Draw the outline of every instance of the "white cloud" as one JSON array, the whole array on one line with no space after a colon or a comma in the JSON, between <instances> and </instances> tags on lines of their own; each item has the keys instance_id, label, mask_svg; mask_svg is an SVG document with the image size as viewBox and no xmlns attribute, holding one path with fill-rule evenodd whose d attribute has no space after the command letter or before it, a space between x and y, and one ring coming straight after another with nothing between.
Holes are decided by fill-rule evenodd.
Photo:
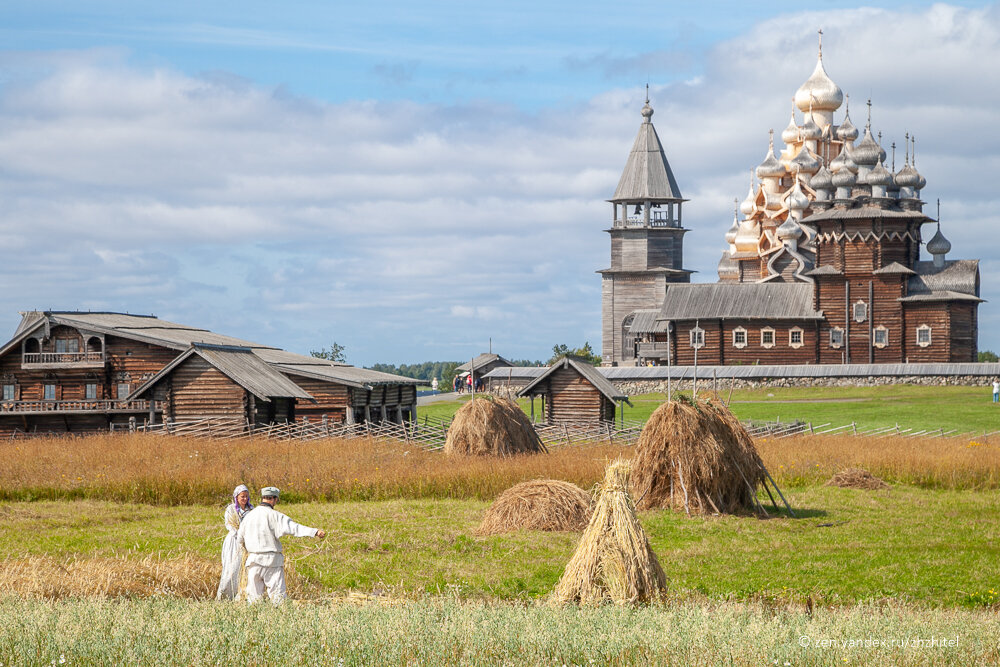
<instances>
[{"instance_id":1,"label":"white cloud","mask_svg":"<svg viewBox=\"0 0 1000 667\"><path fill-rule=\"evenodd\" d=\"M149 312L305 352L339 340L355 363L467 357L488 345L514 357L544 357L553 343L599 345L600 279L593 271L607 266L610 197L637 128L644 89L613 89L589 101L528 114L491 100L453 107L402 101L326 104L259 87L220 73L196 79L171 70L134 68L120 52L3 55L0 95L0 241L2 248L0 322L12 331L18 309L91 307ZM653 88L654 120L685 196L686 262L700 281L712 281L735 198L745 195L748 171L763 157L769 128L786 124L790 97L813 70L816 26L823 26L826 70L852 97L852 118L862 125L867 96L873 99L873 125L891 142L911 130L918 138L918 166L929 182L924 199L941 197L945 232L953 242L953 257L983 257L982 347L1000 348L997 229L1000 203L995 186L1000 168L1000 16L995 8L971 10L939 5L922 11L852 10L792 14L762 23L710 51L702 73L686 82Z\"/></svg>"}]
</instances>

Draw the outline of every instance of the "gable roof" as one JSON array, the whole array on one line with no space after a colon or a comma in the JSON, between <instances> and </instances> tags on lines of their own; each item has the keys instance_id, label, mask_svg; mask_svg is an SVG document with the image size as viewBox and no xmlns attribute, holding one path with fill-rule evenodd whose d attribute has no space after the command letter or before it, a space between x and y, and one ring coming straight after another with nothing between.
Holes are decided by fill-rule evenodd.
<instances>
[{"instance_id":1,"label":"gable roof","mask_svg":"<svg viewBox=\"0 0 1000 667\"><path fill-rule=\"evenodd\" d=\"M936 295L943 297L945 292L952 292L975 298L979 298L979 279L978 260L945 260L943 267L936 267L932 261L919 261L914 264L916 275L910 277L908 281L908 297L921 296L926 297Z\"/></svg>"},{"instance_id":2,"label":"gable roof","mask_svg":"<svg viewBox=\"0 0 1000 667\"><path fill-rule=\"evenodd\" d=\"M616 202L625 201L634 201L683 200L680 190L666 157L661 143L653 125L647 118L640 127L614 195L610 201Z\"/></svg>"},{"instance_id":3,"label":"gable roof","mask_svg":"<svg viewBox=\"0 0 1000 667\"><path fill-rule=\"evenodd\" d=\"M823 313L813 308L813 285L808 283L709 283L705 284L668 284L658 320L682 321L701 319L760 319L811 320L822 319Z\"/></svg>"},{"instance_id":4,"label":"gable roof","mask_svg":"<svg viewBox=\"0 0 1000 667\"><path fill-rule=\"evenodd\" d=\"M313 397L256 355L252 349L244 347L203 344L193 344L187 351L179 355L158 373L144 383L132 393L129 400L139 397L167 377L177 368L193 356L198 356L257 398L267 402L274 398L297 398L313 400Z\"/></svg>"},{"instance_id":5,"label":"gable roof","mask_svg":"<svg viewBox=\"0 0 1000 667\"><path fill-rule=\"evenodd\" d=\"M631 405L628 396L606 379L596 367L568 356L564 356L553 364L527 385L517 392L517 396L526 396L532 393L532 389L543 383L554 373L559 370L569 368L577 372L607 398L613 402L623 400Z\"/></svg>"},{"instance_id":6,"label":"gable roof","mask_svg":"<svg viewBox=\"0 0 1000 667\"><path fill-rule=\"evenodd\" d=\"M464 372L478 369L495 361L499 361L504 366L514 366L511 362L497 354L489 353L483 353L478 355L473 359L457 367L455 371Z\"/></svg>"}]
</instances>

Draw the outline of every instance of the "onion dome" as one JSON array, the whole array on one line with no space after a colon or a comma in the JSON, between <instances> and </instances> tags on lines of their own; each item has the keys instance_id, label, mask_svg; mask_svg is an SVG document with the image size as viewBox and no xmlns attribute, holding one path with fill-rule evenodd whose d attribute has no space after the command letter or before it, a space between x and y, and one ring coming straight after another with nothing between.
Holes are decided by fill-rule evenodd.
<instances>
[{"instance_id":1,"label":"onion dome","mask_svg":"<svg viewBox=\"0 0 1000 667\"><path fill-rule=\"evenodd\" d=\"M784 223L777 228L776 233L778 239L783 241L786 240L798 239L802 234L802 229L792 217L788 217Z\"/></svg>"},{"instance_id":2,"label":"onion dome","mask_svg":"<svg viewBox=\"0 0 1000 667\"><path fill-rule=\"evenodd\" d=\"M773 137L773 131L769 144L769 148L765 160L757 167L756 172L757 177L762 179L767 178L781 177L785 175L786 171L784 167L778 160L774 154Z\"/></svg>"},{"instance_id":3,"label":"onion dome","mask_svg":"<svg viewBox=\"0 0 1000 667\"><path fill-rule=\"evenodd\" d=\"M856 183L856 175L851 169L843 168L832 175L832 184L837 188L852 188Z\"/></svg>"},{"instance_id":4,"label":"onion dome","mask_svg":"<svg viewBox=\"0 0 1000 667\"><path fill-rule=\"evenodd\" d=\"M735 215L732 225L726 233L725 238L726 242L730 244L735 244L735 240L739 230L739 223Z\"/></svg>"},{"instance_id":5,"label":"onion dome","mask_svg":"<svg viewBox=\"0 0 1000 667\"><path fill-rule=\"evenodd\" d=\"M724 250L718 266L718 275L721 280L739 280L739 265L737 261L732 258L729 251Z\"/></svg>"},{"instance_id":6,"label":"onion dome","mask_svg":"<svg viewBox=\"0 0 1000 667\"><path fill-rule=\"evenodd\" d=\"M815 122L811 115L806 115L804 124L800 129L799 133L802 140L818 140L823 136L823 131Z\"/></svg>"},{"instance_id":7,"label":"onion dome","mask_svg":"<svg viewBox=\"0 0 1000 667\"><path fill-rule=\"evenodd\" d=\"M894 177L894 181L897 186L902 187L916 188L918 183L919 183L923 180L919 173L907 162L902 169L897 172Z\"/></svg>"},{"instance_id":8,"label":"onion dome","mask_svg":"<svg viewBox=\"0 0 1000 667\"><path fill-rule=\"evenodd\" d=\"M915 190L922 190L926 185L926 179L916 171L915 160L916 162L915 153L915 137L911 136L912 148L912 165L913 169L916 174L917 178L917 183L913 186Z\"/></svg>"},{"instance_id":9,"label":"onion dome","mask_svg":"<svg viewBox=\"0 0 1000 667\"><path fill-rule=\"evenodd\" d=\"M866 126L862 140L852 148L850 156L857 165L861 166L870 167L880 162L883 157L883 151L873 137L870 130L870 126Z\"/></svg>"},{"instance_id":10,"label":"onion dome","mask_svg":"<svg viewBox=\"0 0 1000 667\"><path fill-rule=\"evenodd\" d=\"M819 158L814 154L804 145L797 155L789 162L789 169L794 172L797 171L811 175L817 173L821 165Z\"/></svg>"},{"instance_id":11,"label":"onion dome","mask_svg":"<svg viewBox=\"0 0 1000 667\"><path fill-rule=\"evenodd\" d=\"M829 190L833 188L832 179L832 175L826 166L822 166L810 180L810 186L816 190Z\"/></svg>"},{"instance_id":12,"label":"onion dome","mask_svg":"<svg viewBox=\"0 0 1000 667\"><path fill-rule=\"evenodd\" d=\"M873 186L890 187L894 182L893 176L880 161L870 170L865 180L866 184Z\"/></svg>"},{"instance_id":13,"label":"onion dome","mask_svg":"<svg viewBox=\"0 0 1000 667\"><path fill-rule=\"evenodd\" d=\"M795 111L793 107L788 126L783 130L781 136L782 140L786 145L790 145L796 143L800 140L800 130L795 119Z\"/></svg>"},{"instance_id":14,"label":"onion dome","mask_svg":"<svg viewBox=\"0 0 1000 667\"><path fill-rule=\"evenodd\" d=\"M783 205L781 198L781 193L777 192L772 193L765 188L763 190L765 197L765 210L776 211L781 209Z\"/></svg>"},{"instance_id":15,"label":"onion dome","mask_svg":"<svg viewBox=\"0 0 1000 667\"><path fill-rule=\"evenodd\" d=\"M848 106L843 123L837 128L836 137L842 141L849 142L853 142L859 137L859 131L853 124L850 119L849 112L849 98L848 100Z\"/></svg>"},{"instance_id":16,"label":"onion dome","mask_svg":"<svg viewBox=\"0 0 1000 667\"><path fill-rule=\"evenodd\" d=\"M640 112L643 118L645 123L651 123L651 118L654 112L647 99L645 103ZM647 97L648 95L648 85L647 87Z\"/></svg>"},{"instance_id":17,"label":"onion dome","mask_svg":"<svg viewBox=\"0 0 1000 667\"><path fill-rule=\"evenodd\" d=\"M937 231L930 241L927 242L926 247L929 253L933 255L946 255L951 249L951 243L945 238L940 229L940 224L938 224Z\"/></svg>"},{"instance_id":18,"label":"onion dome","mask_svg":"<svg viewBox=\"0 0 1000 667\"><path fill-rule=\"evenodd\" d=\"M856 173L858 169L856 164L853 160L849 148L845 145L843 150L830 162L830 168L835 173L846 170Z\"/></svg>"},{"instance_id":19,"label":"onion dome","mask_svg":"<svg viewBox=\"0 0 1000 667\"><path fill-rule=\"evenodd\" d=\"M750 184L747 196L740 205L739 211L746 217L750 217L756 210L754 186L753 185L753 172L751 169L751 177Z\"/></svg>"},{"instance_id":20,"label":"onion dome","mask_svg":"<svg viewBox=\"0 0 1000 667\"><path fill-rule=\"evenodd\" d=\"M759 229L757 223L751 219L742 221L735 242L738 253L756 253L759 240Z\"/></svg>"},{"instance_id":21,"label":"onion dome","mask_svg":"<svg viewBox=\"0 0 1000 667\"><path fill-rule=\"evenodd\" d=\"M833 111L839 108L845 99L842 90L828 76L823 65L821 50L814 71L810 77L797 91L794 98L796 106L803 112L810 111L810 104L813 110L820 111Z\"/></svg>"},{"instance_id":22,"label":"onion dome","mask_svg":"<svg viewBox=\"0 0 1000 667\"><path fill-rule=\"evenodd\" d=\"M788 198L788 208L792 211L804 211L809 207L810 201L808 197L802 190L800 181L796 180L795 185Z\"/></svg>"}]
</instances>

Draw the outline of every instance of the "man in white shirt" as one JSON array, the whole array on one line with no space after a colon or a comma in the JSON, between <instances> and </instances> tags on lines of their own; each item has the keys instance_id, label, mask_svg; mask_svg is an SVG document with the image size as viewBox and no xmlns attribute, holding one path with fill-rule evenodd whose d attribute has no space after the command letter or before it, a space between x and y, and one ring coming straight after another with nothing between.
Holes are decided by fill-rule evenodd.
<instances>
[{"instance_id":1,"label":"man in white shirt","mask_svg":"<svg viewBox=\"0 0 1000 667\"><path fill-rule=\"evenodd\" d=\"M286 590L283 566L284 558L279 537L285 536L325 538L325 530L300 525L273 508L280 495L279 488L266 487L261 491L262 503L245 515L237 532L237 545L247 548L248 556L246 562L247 580L247 600L252 603L262 598L265 587L272 603L280 604L286 596Z\"/></svg>"}]
</instances>

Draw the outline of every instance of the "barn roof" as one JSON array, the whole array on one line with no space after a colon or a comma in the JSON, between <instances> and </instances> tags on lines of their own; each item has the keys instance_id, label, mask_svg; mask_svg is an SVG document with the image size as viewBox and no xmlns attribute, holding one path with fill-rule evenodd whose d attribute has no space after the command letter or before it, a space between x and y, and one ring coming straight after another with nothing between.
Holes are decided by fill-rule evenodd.
<instances>
[{"instance_id":1,"label":"barn roof","mask_svg":"<svg viewBox=\"0 0 1000 667\"><path fill-rule=\"evenodd\" d=\"M473 359L457 367L455 371L462 372L467 372L478 369L495 361L499 361L505 366L513 366L513 364L498 354L488 353L483 353L478 355Z\"/></svg>"},{"instance_id":2,"label":"barn roof","mask_svg":"<svg viewBox=\"0 0 1000 667\"><path fill-rule=\"evenodd\" d=\"M705 284L668 284L658 319L670 321L705 319L754 319L809 320L823 319L822 312L813 309L813 285L808 283L709 283Z\"/></svg>"},{"instance_id":3,"label":"barn roof","mask_svg":"<svg viewBox=\"0 0 1000 667\"><path fill-rule=\"evenodd\" d=\"M518 396L526 396L534 393L533 389L543 383L555 372L562 369L571 368L579 374L602 394L611 401L619 401L623 400L630 403L627 395L621 391L605 378L598 368L569 356L565 356L546 369L539 369L542 373L517 393Z\"/></svg>"},{"instance_id":4,"label":"barn roof","mask_svg":"<svg viewBox=\"0 0 1000 667\"><path fill-rule=\"evenodd\" d=\"M633 318L632 323L629 328L630 333L634 334L663 332L666 331L666 322L658 320L660 310L637 310L632 312Z\"/></svg>"},{"instance_id":5,"label":"barn roof","mask_svg":"<svg viewBox=\"0 0 1000 667\"><path fill-rule=\"evenodd\" d=\"M614 195L611 201L615 202L683 200L679 187L673 174L656 131L649 117L644 117ZM652 115L651 108L648 115Z\"/></svg>"},{"instance_id":6,"label":"barn roof","mask_svg":"<svg viewBox=\"0 0 1000 667\"><path fill-rule=\"evenodd\" d=\"M313 397L269 364L258 357L252 349L245 347L204 344L193 344L188 350L178 356L159 372L143 384L131 395L129 400L139 397L167 377L178 367L193 356L198 356L257 398L267 402L274 398L297 398L313 400Z\"/></svg>"}]
</instances>

